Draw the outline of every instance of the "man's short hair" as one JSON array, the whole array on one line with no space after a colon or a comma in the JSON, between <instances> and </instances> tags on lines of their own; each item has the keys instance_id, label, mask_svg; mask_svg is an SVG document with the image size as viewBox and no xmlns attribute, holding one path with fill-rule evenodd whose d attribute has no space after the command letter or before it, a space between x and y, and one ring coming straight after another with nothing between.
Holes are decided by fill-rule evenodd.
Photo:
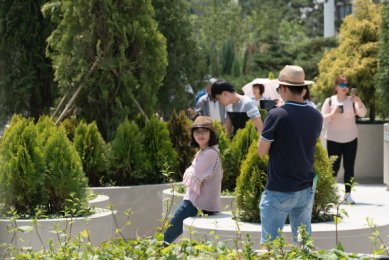
<instances>
[{"instance_id":1,"label":"man's short hair","mask_svg":"<svg viewBox=\"0 0 389 260\"><path fill-rule=\"evenodd\" d=\"M235 90L231 83L225 80L218 80L212 84L211 89L211 95L214 100L218 94L219 95L222 94L223 91L227 91L234 94Z\"/></svg>"},{"instance_id":2,"label":"man's short hair","mask_svg":"<svg viewBox=\"0 0 389 260\"><path fill-rule=\"evenodd\" d=\"M282 85L287 88L291 91L292 94L296 95L300 95L307 86L308 85L294 86Z\"/></svg>"}]
</instances>

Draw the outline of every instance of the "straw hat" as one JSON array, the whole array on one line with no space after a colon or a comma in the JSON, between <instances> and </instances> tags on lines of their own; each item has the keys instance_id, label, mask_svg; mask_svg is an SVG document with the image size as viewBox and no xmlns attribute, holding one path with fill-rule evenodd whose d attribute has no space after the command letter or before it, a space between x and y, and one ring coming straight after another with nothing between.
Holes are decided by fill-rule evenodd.
<instances>
[{"instance_id":1,"label":"straw hat","mask_svg":"<svg viewBox=\"0 0 389 260\"><path fill-rule=\"evenodd\" d=\"M288 86L298 86L309 85L314 83L314 81L305 80L305 75L304 71L300 66L292 65L286 65L280 72L277 80L275 80L275 83Z\"/></svg>"},{"instance_id":2,"label":"straw hat","mask_svg":"<svg viewBox=\"0 0 389 260\"><path fill-rule=\"evenodd\" d=\"M205 128L211 131L215 132L215 130L213 126L213 122L211 118L207 116L198 116L195 120L191 127L192 131L195 128Z\"/></svg>"}]
</instances>

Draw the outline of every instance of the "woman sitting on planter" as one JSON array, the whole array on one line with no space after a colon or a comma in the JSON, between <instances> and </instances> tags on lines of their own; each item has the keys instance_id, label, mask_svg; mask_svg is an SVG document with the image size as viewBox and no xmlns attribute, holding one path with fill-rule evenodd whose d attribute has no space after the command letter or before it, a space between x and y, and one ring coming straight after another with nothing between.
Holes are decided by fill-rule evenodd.
<instances>
[{"instance_id":1,"label":"woman sitting on planter","mask_svg":"<svg viewBox=\"0 0 389 260\"><path fill-rule=\"evenodd\" d=\"M218 142L211 118L204 116L198 116L191 127L191 132L192 140L191 145L200 149L195 156L190 167L186 169L183 179L183 183L187 188L183 201L176 211L170 221L170 225L164 233L164 239L166 243L171 243L183 233L183 222L185 218L196 216L199 210L206 214L211 215L219 212L222 175L222 169L219 151L217 146Z\"/></svg>"}]
</instances>

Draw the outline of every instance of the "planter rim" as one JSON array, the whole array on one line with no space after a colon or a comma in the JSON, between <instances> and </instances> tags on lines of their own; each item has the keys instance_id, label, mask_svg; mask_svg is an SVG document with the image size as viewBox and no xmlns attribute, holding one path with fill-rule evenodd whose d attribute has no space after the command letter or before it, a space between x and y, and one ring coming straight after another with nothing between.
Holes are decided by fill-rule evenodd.
<instances>
[{"instance_id":1,"label":"planter rim","mask_svg":"<svg viewBox=\"0 0 389 260\"><path fill-rule=\"evenodd\" d=\"M37 219L38 222L54 222L66 220L70 221L71 220L93 219L112 214L112 211L107 209L100 208L96 208L96 212L88 216L77 217L69 218L71 217L65 218L49 218ZM33 219L16 219L14 220L18 223L28 223L33 221ZM10 222L12 220L7 218L7 219L2 218L1 220L0 218L0 223Z\"/></svg>"},{"instance_id":2,"label":"planter rim","mask_svg":"<svg viewBox=\"0 0 389 260\"><path fill-rule=\"evenodd\" d=\"M88 187L88 189L98 190L111 189L120 189L133 188L137 188L154 186L158 186L167 185L171 183L161 183L159 184L146 184L138 185L120 186L114 186L96 187Z\"/></svg>"},{"instance_id":3,"label":"planter rim","mask_svg":"<svg viewBox=\"0 0 389 260\"><path fill-rule=\"evenodd\" d=\"M173 195L172 190L172 188L166 188L168 189L164 189L163 192L163 193L167 194L166 193L170 195ZM229 195L222 195L221 198L235 198L235 196ZM174 194L177 195L182 195L183 197L184 193L175 192Z\"/></svg>"}]
</instances>

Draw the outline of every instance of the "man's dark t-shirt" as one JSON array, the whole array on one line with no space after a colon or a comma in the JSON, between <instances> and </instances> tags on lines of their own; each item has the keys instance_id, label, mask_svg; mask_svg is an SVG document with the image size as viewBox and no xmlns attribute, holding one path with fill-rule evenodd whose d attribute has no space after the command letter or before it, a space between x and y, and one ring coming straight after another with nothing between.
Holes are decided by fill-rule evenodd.
<instances>
[{"instance_id":1,"label":"man's dark t-shirt","mask_svg":"<svg viewBox=\"0 0 389 260\"><path fill-rule=\"evenodd\" d=\"M266 188L273 191L292 192L303 190L311 186L314 176L314 155L316 144L321 132L323 119L320 112L304 103L292 102L286 102L283 106L269 111L264 123L261 138L272 142L269 152L268 178Z\"/></svg>"}]
</instances>

